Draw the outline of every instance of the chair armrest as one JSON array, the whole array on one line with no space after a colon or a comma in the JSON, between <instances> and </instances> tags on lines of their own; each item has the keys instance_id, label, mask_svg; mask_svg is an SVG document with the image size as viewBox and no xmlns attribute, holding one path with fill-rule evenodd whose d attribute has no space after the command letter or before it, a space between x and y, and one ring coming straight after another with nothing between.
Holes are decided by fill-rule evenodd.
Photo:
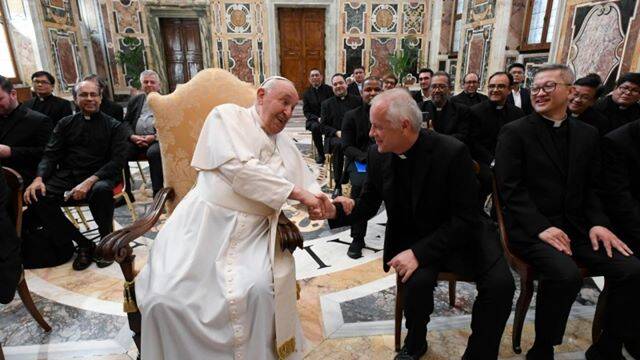
<instances>
[{"instance_id":1,"label":"chair armrest","mask_svg":"<svg viewBox=\"0 0 640 360\"><path fill-rule=\"evenodd\" d=\"M157 222L164 208L166 201L173 198L175 194L173 189L164 187L155 196L152 206L143 217L140 218L130 225L119 230L113 232L101 240L97 248L97 255L105 260L109 261L114 260L120 264L133 261L132 249L130 243L143 235L153 227ZM131 274L124 273L126 281L132 281L135 276Z\"/></svg>"}]
</instances>

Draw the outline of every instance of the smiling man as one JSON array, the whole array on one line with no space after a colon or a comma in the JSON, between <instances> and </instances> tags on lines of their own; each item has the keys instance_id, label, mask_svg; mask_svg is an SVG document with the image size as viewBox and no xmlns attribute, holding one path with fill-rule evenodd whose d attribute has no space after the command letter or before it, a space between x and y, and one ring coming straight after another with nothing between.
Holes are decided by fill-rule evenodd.
<instances>
[{"instance_id":1,"label":"smiling man","mask_svg":"<svg viewBox=\"0 0 640 360\"><path fill-rule=\"evenodd\" d=\"M596 74L590 74L582 78L578 79L574 83L573 91L569 96L568 110L571 116L577 119L597 128L601 136L605 135L611 130L611 125L608 118L592 107L605 90L601 87L601 78Z\"/></svg>"},{"instance_id":2,"label":"smiling man","mask_svg":"<svg viewBox=\"0 0 640 360\"><path fill-rule=\"evenodd\" d=\"M55 83L55 78L49 72L43 71L36 71L31 77L34 93L35 91L36 96L26 101L23 106L44 114L50 118L55 125L58 121L64 117L72 114L72 108L70 102L54 95L53 94Z\"/></svg>"},{"instance_id":3,"label":"smiling man","mask_svg":"<svg viewBox=\"0 0 640 360\"><path fill-rule=\"evenodd\" d=\"M622 342L634 343L640 336L640 308L636 305L640 294L640 260L634 256L625 243L609 230L610 224L599 198L600 159L599 136L596 129L567 115L566 109L573 89L574 74L566 65L550 64L540 67L535 76L530 92L535 113L505 125L499 135L495 161L496 179L505 210L505 218L511 249L531 265L540 276L536 298L535 343L527 354L527 360L553 360L554 346L561 344L571 307L582 285L582 278L576 261L590 270L605 275L609 289L609 293L604 315L606 319L600 339L585 352L588 360L622 359Z\"/></svg>"},{"instance_id":4,"label":"smiling man","mask_svg":"<svg viewBox=\"0 0 640 360\"><path fill-rule=\"evenodd\" d=\"M476 73L472 72L464 75L462 83L463 91L456 95L452 97L452 101L457 102L468 107L478 104L488 99L487 95L477 92L480 85L480 78Z\"/></svg>"},{"instance_id":5,"label":"smiling man","mask_svg":"<svg viewBox=\"0 0 640 360\"><path fill-rule=\"evenodd\" d=\"M616 82L616 87L611 94L598 100L594 106L595 109L601 112L604 116L608 118L610 127L609 131L616 129L621 126L640 118L640 73L632 73L630 72L622 75Z\"/></svg>"}]
</instances>

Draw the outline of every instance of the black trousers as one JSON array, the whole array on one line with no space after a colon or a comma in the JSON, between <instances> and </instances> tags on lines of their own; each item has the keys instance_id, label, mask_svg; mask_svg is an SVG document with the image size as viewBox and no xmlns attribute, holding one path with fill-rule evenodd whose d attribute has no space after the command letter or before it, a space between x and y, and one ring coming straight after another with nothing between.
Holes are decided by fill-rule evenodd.
<instances>
[{"instance_id":1,"label":"black trousers","mask_svg":"<svg viewBox=\"0 0 640 360\"><path fill-rule=\"evenodd\" d=\"M471 326L472 333L469 338L465 356L469 359L497 359L501 338L508 318L510 314L515 289L514 280L504 257L500 257L489 269L476 278L477 296L473 306ZM437 283L437 276L441 270L435 267L421 267L416 270L405 284L404 298L407 333L405 344L412 353L419 351L426 342L427 325L434 308L433 291Z\"/></svg>"},{"instance_id":2,"label":"black trousers","mask_svg":"<svg viewBox=\"0 0 640 360\"><path fill-rule=\"evenodd\" d=\"M327 152L332 153L332 164L334 176L334 180L337 188L338 188L342 185L343 177L344 158L344 154L342 148L342 142L340 138L336 137L325 138L328 146Z\"/></svg>"},{"instance_id":3,"label":"black trousers","mask_svg":"<svg viewBox=\"0 0 640 360\"><path fill-rule=\"evenodd\" d=\"M141 148L132 143L129 143L128 161L135 161L140 154L145 154L148 161L153 193L155 195L164 186L162 163L159 143L156 141L146 148ZM127 182L127 187L131 192L131 175L128 166L125 166L125 179Z\"/></svg>"},{"instance_id":4,"label":"black trousers","mask_svg":"<svg viewBox=\"0 0 640 360\"><path fill-rule=\"evenodd\" d=\"M640 338L640 308L637 301L640 296L640 260L634 256L626 257L614 250L612 259L607 256L603 246L597 251L593 250L589 240L575 235L570 235L573 258L562 253L540 240L530 243L511 242L511 246L522 258L531 264L540 275L537 292L535 325L536 333L536 342L544 346L561 345L571 307L583 283L576 261L595 272L604 274L609 288L609 295L605 314L604 331L621 341L629 341Z\"/></svg>"},{"instance_id":5,"label":"black trousers","mask_svg":"<svg viewBox=\"0 0 640 360\"><path fill-rule=\"evenodd\" d=\"M6 304L12 301L22 272L22 263L20 253L20 241L16 233L15 223L9 216L7 209L7 203L9 194L9 190L5 182L4 176L0 173L0 303Z\"/></svg>"},{"instance_id":6,"label":"black trousers","mask_svg":"<svg viewBox=\"0 0 640 360\"><path fill-rule=\"evenodd\" d=\"M312 135L312 139L317 151L319 157L324 158L324 150L322 134L322 126L318 120L307 120L305 124L306 129L310 131Z\"/></svg>"},{"instance_id":7,"label":"black trousers","mask_svg":"<svg viewBox=\"0 0 640 360\"><path fill-rule=\"evenodd\" d=\"M357 199L362 191L363 186L366 178L366 173L362 173L358 172L355 165L353 161L349 165L347 169L348 177L351 184L351 199ZM366 235L367 225L367 221L351 225L351 237L354 239L363 239Z\"/></svg>"},{"instance_id":8,"label":"black trousers","mask_svg":"<svg viewBox=\"0 0 640 360\"><path fill-rule=\"evenodd\" d=\"M60 209L61 206L72 206L84 204L88 204L91 213L98 226L100 237L103 238L113 231L113 216L114 212L113 189L115 184L109 180L99 180L93 186L84 200L80 201L69 200L65 202L62 194L52 191L50 192L48 186L46 196L40 196L37 201L31 205L42 221L45 228L56 232L58 236L75 241L81 247L89 246L90 240L85 237L67 218Z\"/></svg>"}]
</instances>

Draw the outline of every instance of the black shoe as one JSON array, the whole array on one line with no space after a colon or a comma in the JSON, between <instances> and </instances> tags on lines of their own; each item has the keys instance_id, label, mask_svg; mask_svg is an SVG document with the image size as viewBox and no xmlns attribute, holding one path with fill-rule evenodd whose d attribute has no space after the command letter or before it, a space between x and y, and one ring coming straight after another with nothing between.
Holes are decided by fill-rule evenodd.
<instances>
[{"instance_id":1,"label":"black shoe","mask_svg":"<svg viewBox=\"0 0 640 360\"><path fill-rule=\"evenodd\" d=\"M627 360L620 351L618 354L611 354L603 352L597 345L591 345L585 353L585 358L588 360Z\"/></svg>"},{"instance_id":2,"label":"black shoe","mask_svg":"<svg viewBox=\"0 0 640 360\"><path fill-rule=\"evenodd\" d=\"M640 360L640 342L637 342L633 343L625 343L624 346L627 351L634 359L639 360Z\"/></svg>"},{"instance_id":3,"label":"black shoe","mask_svg":"<svg viewBox=\"0 0 640 360\"><path fill-rule=\"evenodd\" d=\"M74 270L79 271L83 270L89 267L93 261L93 257L95 252L95 244L92 242L90 242L90 245L82 247L78 247L77 251L77 255L73 262L72 267Z\"/></svg>"},{"instance_id":4,"label":"black shoe","mask_svg":"<svg viewBox=\"0 0 640 360\"><path fill-rule=\"evenodd\" d=\"M526 356L526 360L554 360L554 357L553 346L545 347L544 348L540 347L536 347L534 346L527 352Z\"/></svg>"},{"instance_id":5,"label":"black shoe","mask_svg":"<svg viewBox=\"0 0 640 360\"><path fill-rule=\"evenodd\" d=\"M356 239L354 238L351 243L347 252L347 254L350 258L355 259L362 257L362 250L365 245L364 240L365 239Z\"/></svg>"},{"instance_id":6,"label":"black shoe","mask_svg":"<svg viewBox=\"0 0 640 360\"><path fill-rule=\"evenodd\" d=\"M110 266L114 262L113 260L109 261L105 260L101 258L95 257L93 260L98 268L104 268Z\"/></svg>"},{"instance_id":7,"label":"black shoe","mask_svg":"<svg viewBox=\"0 0 640 360\"><path fill-rule=\"evenodd\" d=\"M320 165L324 164L326 160L326 159L324 155L317 155L315 159L315 162Z\"/></svg>"},{"instance_id":8,"label":"black shoe","mask_svg":"<svg viewBox=\"0 0 640 360\"><path fill-rule=\"evenodd\" d=\"M410 353L406 345L406 343L402 348L399 353L398 352L394 358L394 360L418 360L427 352L428 348L428 345L425 341L425 343L421 350L416 353Z\"/></svg>"},{"instance_id":9,"label":"black shoe","mask_svg":"<svg viewBox=\"0 0 640 360\"><path fill-rule=\"evenodd\" d=\"M334 199L338 196L342 196L342 188L341 186L337 186L332 193L332 199Z\"/></svg>"}]
</instances>

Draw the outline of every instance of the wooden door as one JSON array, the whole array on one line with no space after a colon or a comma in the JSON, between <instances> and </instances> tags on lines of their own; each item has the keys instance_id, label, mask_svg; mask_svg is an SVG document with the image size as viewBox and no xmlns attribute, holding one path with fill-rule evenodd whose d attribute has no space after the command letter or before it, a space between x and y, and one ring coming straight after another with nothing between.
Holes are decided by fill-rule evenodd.
<instances>
[{"instance_id":1,"label":"wooden door","mask_svg":"<svg viewBox=\"0 0 640 360\"><path fill-rule=\"evenodd\" d=\"M291 80L295 85L300 96L309 85L308 78L309 71L314 68L319 69L324 75L325 61L324 43L325 39L325 10L313 8L278 8L278 19L280 38L280 71L281 75Z\"/></svg>"},{"instance_id":2,"label":"wooden door","mask_svg":"<svg viewBox=\"0 0 640 360\"><path fill-rule=\"evenodd\" d=\"M169 88L171 92L175 89L176 85L187 82L203 68L203 61L199 25L197 19L166 18L161 18L160 22L163 41L166 66Z\"/></svg>"}]
</instances>

